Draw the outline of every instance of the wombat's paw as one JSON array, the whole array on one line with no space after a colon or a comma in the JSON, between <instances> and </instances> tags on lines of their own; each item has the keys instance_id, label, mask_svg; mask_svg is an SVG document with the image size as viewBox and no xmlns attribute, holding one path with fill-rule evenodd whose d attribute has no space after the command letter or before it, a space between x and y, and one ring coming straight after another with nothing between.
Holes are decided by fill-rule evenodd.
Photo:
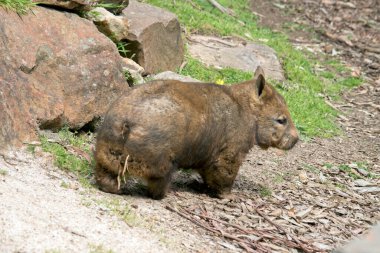
<instances>
[{"instance_id":1,"label":"wombat's paw","mask_svg":"<svg viewBox=\"0 0 380 253\"><path fill-rule=\"evenodd\" d=\"M104 175L101 177L98 176L96 179L97 184L100 190L101 190L105 192L116 194L122 194L122 191L117 182L117 179L112 177L109 175Z\"/></svg>"},{"instance_id":2,"label":"wombat's paw","mask_svg":"<svg viewBox=\"0 0 380 253\"><path fill-rule=\"evenodd\" d=\"M152 199L159 200L164 198L168 189L169 185L169 177L165 177L161 178L152 178L148 179L148 194Z\"/></svg>"},{"instance_id":3,"label":"wombat's paw","mask_svg":"<svg viewBox=\"0 0 380 253\"><path fill-rule=\"evenodd\" d=\"M99 185L99 189L102 191L109 193L116 194L121 194L123 193L122 189L118 189L118 188L117 184L112 184L114 185Z\"/></svg>"},{"instance_id":4,"label":"wombat's paw","mask_svg":"<svg viewBox=\"0 0 380 253\"><path fill-rule=\"evenodd\" d=\"M152 187L151 185L148 185L148 196L153 199L155 200L159 200L163 199L166 195L167 190L166 188L164 189L156 187Z\"/></svg>"},{"instance_id":5,"label":"wombat's paw","mask_svg":"<svg viewBox=\"0 0 380 253\"><path fill-rule=\"evenodd\" d=\"M218 194L216 197L220 199L224 199L233 200L237 199L237 196L235 194L231 193L220 193L222 194Z\"/></svg>"},{"instance_id":6,"label":"wombat's paw","mask_svg":"<svg viewBox=\"0 0 380 253\"><path fill-rule=\"evenodd\" d=\"M233 199L233 195L230 190L227 190L223 191L219 189L214 189L210 187L209 186L207 191L210 197L221 199Z\"/></svg>"},{"instance_id":7,"label":"wombat's paw","mask_svg":"<svg viewBox=\"0 0 380 253\"><path fill-rule=\"evenodd\" d=\"M159 200L163 199L166 195L166 192L153 192L149 191L148 194L149 197L155 200Z\"/></svg>"}]
</instances>

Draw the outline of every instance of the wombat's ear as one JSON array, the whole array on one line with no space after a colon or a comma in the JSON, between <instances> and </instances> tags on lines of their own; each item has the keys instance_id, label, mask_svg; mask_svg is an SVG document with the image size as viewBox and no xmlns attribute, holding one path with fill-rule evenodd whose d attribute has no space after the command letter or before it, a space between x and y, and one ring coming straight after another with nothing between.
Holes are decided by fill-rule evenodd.
<instances>
[{"instance_id":1,"label":"wombat's ear","mask_svg":"<svg viewBox=\"0 0 380 253\"><path fill-rule=\"evenodd\" d=\"M258 97L260 97L261 96L264 89L265 83L264 73L263 69L259 66L258 66L255 72L254 76L255 84L257 92Z\"/></svg>"}]
</instances>

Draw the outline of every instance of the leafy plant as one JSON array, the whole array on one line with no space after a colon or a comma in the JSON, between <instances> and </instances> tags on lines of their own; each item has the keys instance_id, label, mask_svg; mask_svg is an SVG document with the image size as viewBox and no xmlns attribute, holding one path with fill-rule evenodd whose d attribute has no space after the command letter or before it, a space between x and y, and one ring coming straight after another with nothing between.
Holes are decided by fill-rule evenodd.
<instances>
[{"instance_id":1,"label":"leafy plant","mask_svg":"<svg viewBox=\"0 0 380 253\"><path fill-rule=\"evenodd\" d=\"M119 41L121 42L117 42L116 45L120 55L124 57L127 57L130 52L131 51L127 49L128 43L123 41Z\"/></svg>"}]
</instances>

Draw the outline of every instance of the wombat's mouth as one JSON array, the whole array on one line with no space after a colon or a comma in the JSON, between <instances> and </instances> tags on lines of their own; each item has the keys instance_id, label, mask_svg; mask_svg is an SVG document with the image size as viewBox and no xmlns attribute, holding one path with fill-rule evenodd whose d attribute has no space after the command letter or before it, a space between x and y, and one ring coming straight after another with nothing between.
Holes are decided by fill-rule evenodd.
<instances>
[{"instance_id":1,"label":"wombat's mouth","mask_svg":"<svg viewBox=\"0 0 380 253\"><path fill-rule=\"evenodd\" d=\"M285 150L289 150L293 148L298 141L298 138L288 138L283 141L282 141L278 147L280 149Z\"/></svg>"}]
</instances>

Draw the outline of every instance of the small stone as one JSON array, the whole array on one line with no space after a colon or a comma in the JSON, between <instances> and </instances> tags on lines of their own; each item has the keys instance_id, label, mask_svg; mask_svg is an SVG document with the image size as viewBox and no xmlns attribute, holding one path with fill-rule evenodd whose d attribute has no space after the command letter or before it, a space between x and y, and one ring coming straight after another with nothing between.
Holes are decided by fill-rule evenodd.
<instances>
[{"instance_id":1,"label":"small stone","mask_svg":"<svg viewBox=\"0 0 380 253\"><path fill-rule=\"evenodd\" d=\"M129 28L128 20L123 16L116 16L104 8L98 7L86 13L86 18L94 22L94 23L98 28L99 31L103 33L111 39L116 42L120 41L127 38L128 34L128 26Z\"/></svg>"},{"instance_id":2,"label":"small stone","mask_svg":"<svg viewBox=\"0 0 380 253\"><path fill-rule=\"evenodd\" d=\"M360 174L364 176L368 176L369 174L370 173L366 170L362 168L356 168L356 169Z\"/></svg>"},{"instance_id":3,"label":"small stone","mask_svg":"<svg viewBox=\"0 0 380 253\"><path fill-rule=\"evenodd\" d=\"M321 243L318 242L314 242L313 245L314 246L321 250L328 251L332 250L332 247L328 245Z\"/></svg>"},{"instance_id":4,"label":"small stone","mask_svg":"<svg viewBox=\"0 0 380 253\"><path fill-rule=\"evenodd\" d=\"M319 177L320 184L321 182L323 184L327 182L327 178L324 176L322 172L320 172Z\"/></svg>"},{"instance_id":5,"label":"small stone","mask_svg":"<svg viewBox=\"0 0 380 253\"><path fill-rule=\"evenodd\" d=\"M363 179L358 179L354 181L354 183L356 186L363 187L369 186L373 185L373 184Z\"/></svg>"},{"instance_id":6,"label":"small stone","mask_svg":"<svg viewBox=\"0 0 380 253\"><path fill-rule=\"evenodd\" d=\"M124 67L130 71L136 72L140 74L143 74L145 72L144 68L137 63L131 59L127 58L122 58L124 63L124 64L123 68Z\"/></svg>"},{"instance_id":7,"label":"small stone","mask_svg":"<svg viewBox=\"0 0 380 253\"><path fill-rule=\"evenodd\" d=\"M326 44L328 45L325 45L324 49L325 53L330 54L331 54L333 49L334 49L332 45L330 44Z\"/></svg>"},{"instance_id":8,"label":"small stone","mask_svg":"<svg viewBox=\"0 0 380 253\"><path fill-rule=\"evenodd\" d=\"M302 183L306 184L308 181L308 177L306 172L305 171L301 171L299 174L299 178Z\"/></svg>"}]
</instances>

